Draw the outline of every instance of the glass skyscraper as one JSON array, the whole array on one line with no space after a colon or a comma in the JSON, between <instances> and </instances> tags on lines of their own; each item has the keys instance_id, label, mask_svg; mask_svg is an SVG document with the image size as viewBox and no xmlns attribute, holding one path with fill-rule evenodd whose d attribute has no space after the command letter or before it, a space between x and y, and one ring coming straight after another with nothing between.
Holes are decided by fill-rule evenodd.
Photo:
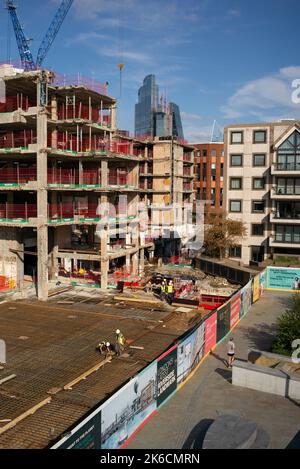
<instances>
[{"instance_id":1,"label":"glass skyscraper","mask_svg":"<svg viewBox=\"0 0 300 469\"><path fill-rule=\"evenodd\" d=\"M170 103L167 109L163 108L162 104L159 104L159 88L155 81L155 75L149 75L144 78L143 84L138 91L138 102L135 106L135 136L162 137L168 137L173 136L179 139L183 139L184 138L180 112L178 105L174 103Z\"/></svg>"},{"instance_id":2,"label":"glass skyscraper","mask_svg":"<svg viewBox=\"0 0 300 469\"><path fill-rule=\"evenodd\" d=\"M149 75L144 78L143 84L140 88L138 92L138 102L135 106L135 136L154 136L155 130L154 114L158 107L158 103L159 89L155 82L155 75Z\"/></svg>"}]
</instances>

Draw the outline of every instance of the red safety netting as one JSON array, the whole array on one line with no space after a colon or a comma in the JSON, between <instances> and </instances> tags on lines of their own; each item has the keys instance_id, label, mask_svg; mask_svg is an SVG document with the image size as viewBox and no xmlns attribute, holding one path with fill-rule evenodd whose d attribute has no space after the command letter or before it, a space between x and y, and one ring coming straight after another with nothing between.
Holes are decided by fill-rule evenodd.
<instances>
[{"instance_id":1,"label":"red safety netting","mask_svg":"<svg viewBox=\"0 0 300 469\"><path fill-rule=\"evenodd\" d=\"M111 169L109 170L109 174L108 181L109 185L127 185L128 183L129 178L128 177L128 171L125 169Z\"/></svg>"},{"instance_id":2,"label":"red safety netting","mask_svg":"<svg viewBox=\"0 0 300 469\"><path fill-rule=\"evenodd\" d=\"M15 111L16 110L21 109L28 112L28 108L31 107L36 106L36 104L29 100L28 96L26 96L18 94L19 95L13 96L8 96L5 98L5 102L1 102L0 105L0 113L11 112Z\"/></svg>"},{"instance_id":3,"label":"red safety netting","mask_svg":"<svg viewBox=\"0 0 300 469\"><path fill-rule=\"evenodd\" d=\"M0 204L0 218L3 219L24 219L33 218L37 217L37 206L34 204L15 204L3 203L5 204Z\"/></svg>"},{"instance_id":4,"label":"red safety netting","mask_svg":"<svg viewBox=\"0 0 300 469\"><path fill-rule=\"evenodd\" d=\"M12 183L16 183L20 184L29 182L30 181L35 181L37 177L37 172L36 167L28 168L23 168L21 167L17 166L13 168L1 168L0 171L0 183L8 183L6 184Z\"/></svg>"},{"instance_id":5,"label":"red safety netting","mask_svg":"<svg viewBox=\"0 0 300 469\"><path fill-rule=\"evenodd\" d=\"M16 132L11 132L3 134L0 135L0 148L24 148L28 147L29 144L33 144L37 142L36 134L34 131L30 130L26 130L22 131Z\"/></svg>"},{"instance_id":6,"label":"red safety netting","mask_svg":"<svg viewBox=\"0 0 300 469\"><path fill-rule=\"evenodd\" d=\"M74 216L74 205L71 203L61 203L59 204L49 204L48 207L48 215L49 219L73 218Z\"/></svg>"},{"instance_id":7,"label":"red safety netting","mask_svg":"<svg viewBox=\"0 0 300 469\"><path fill-rule=\"evenodd\" d=\"M87 88L96 92L103 95L107 95L107 86L97 81L84 76L80 74L72 75L65 75L67 74L62 75L55 72L55 77L53 81L53 85L61 87L64 86L81 86Z\"/></svg>"}]
</instances>

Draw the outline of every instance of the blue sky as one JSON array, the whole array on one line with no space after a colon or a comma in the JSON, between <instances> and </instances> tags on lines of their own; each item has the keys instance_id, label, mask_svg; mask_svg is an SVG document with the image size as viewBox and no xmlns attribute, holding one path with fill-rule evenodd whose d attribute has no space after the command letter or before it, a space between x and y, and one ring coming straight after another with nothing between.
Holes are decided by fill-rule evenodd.
<instances>
[{"instance_id":1,"label":"blue sky","mask_svg":"<svg viewBox=\"0 0 300 469\"><path fill-rule=\"evenodd\" d=\"M300 0L80 0L75 1L44 63L60 73L73 74L79 72L103 82L109 81L109 95L120 98L118 62L124 63L122 95L119 104L118 128L134 130L134 105L137 100L137 92L145 75L155 73L161 91L167 95L167 99L176 102L181 108L185 137L192 142L208 140L214 119L222 126L235 122L255 122L289 117L300 118L300 104L292 104L292 80L300 78L300 62L298 48L300 36L299 32ZM32 49L35 54L60 0L18 0L20 17L28 37L33 37ZM0 14L0 62L7 59L7 12L3 9ZM14 37L11 31L11 54L13 58L19 57Z\"/></svg>"}]
</instances>

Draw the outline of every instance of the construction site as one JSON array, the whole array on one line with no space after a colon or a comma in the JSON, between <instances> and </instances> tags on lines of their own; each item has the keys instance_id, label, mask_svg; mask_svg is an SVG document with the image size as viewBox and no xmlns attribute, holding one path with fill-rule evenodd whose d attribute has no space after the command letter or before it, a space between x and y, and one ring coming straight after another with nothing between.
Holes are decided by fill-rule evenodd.
<instances>
[{"instance_id":1,"label":"construction site","mask_svg":"<svg viewBox=\"0 0 300 469\"><path fill-rule=\"evenodd\" d=\"M42 56L35 65L19 37L22 32L13 2L6 2L13 19L21 58L20 67L7 63L0 65L0 78L5 90L5 98L0 101L0 316L1 340L5 342L6 359L0 367L0 448L44 448L50 446L89 411L106 399L168 348L183 334L237 291L239 285L209 276L194 267L185 249L193 231L187 220L186 210L193 210L194 147L175 138L135 138L117 128L117 100L109 95L108 84L89 79L80 74L69 76L41 67ZM114 342L116 329L121 329L126 338L126 347L121 356L101 356L95 346L102 340ZM63 2L56 17L56 34L72 2ZM172 300L168 304L161 295L161 284L172 281Z\"/></svg>"}]
</instances>

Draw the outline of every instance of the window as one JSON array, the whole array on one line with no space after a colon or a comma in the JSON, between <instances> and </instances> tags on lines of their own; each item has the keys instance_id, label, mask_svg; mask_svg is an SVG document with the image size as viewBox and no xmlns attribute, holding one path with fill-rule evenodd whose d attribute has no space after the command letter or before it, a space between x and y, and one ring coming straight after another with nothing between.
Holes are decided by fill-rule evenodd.
<instances>
[{"instance_id":1,"label":"window","mask_svg":"<svg viewBox=\"0 0 300 469\"><path fill-rule=\"evenodd\" d=\"M266 155L264 154L254 154L253 157L253 166L257 167L265 166Z\"/></svg>"},{"instance_id":2,"label":"window","mask_svg":"<svg viewBox=\"0 0 300 469\"><path fill-rule=\"evenodd\" d=\"M236 258L241 258L242 254L242 250L241 246L237 246L229 248L229 257Z\"/></svg>"},{"instance_id":3,"label":"window","mask_svg":"<svg viewBox=\"0 0 300 469\"><path fill-rule=\"evenodd\" d=\"M206 157L207 155L207 150L205 149L203 149L203 157Z\"/></svg>"},{"instance_id":4,"label":"window","mask_svg":"<svg viewBox=\"0 0 300 469\"><path fill-rule=\"evenodd\" d=\"M222 178L223 176L224 168L224 164L222 163L221 162L220 175Z\"/></svg>"},{"instance_id":5,"label":"window","mask_svg":"<svg viewBox=\"0 0 300 469\"><path fill-rule=\"evenodd\" d=\"M276 193L279 195L300 195L300 178L278 178L277 183L277 188Z\"/></svg>"},{"instance_id":6,"label":"window","mask_svg":"<svg viewBox=\"0 0 300 469\"><path fill-rule=\"evenodd\" d=\"M243 132L241 131L233 131L235 132L231 132L231 144L242 144L243 142Z\"/></svg>"},{"instance_id":7,"label":"window","mask_svg":"<svg viewBox=\"0 0 300 469\"><path fill-rule=\"evenodd\" d=\"M212 157L216 157L216 153L217 154L215 149L211 150L211 155Z\"/></svg>"},{"instance_id":8,"label":"window","mask_svg":"<svg viewBox=\"0 0 300 469\"><path fill-rule=\"evenodd\" d=\"M263 201L252 201L252 212L255 213L263 213L265 208L264 203Z\"/></svg>"},{"instance_id":9,"label":"window","mask_svg":"<svg viewBox=\"0 0 300 469\"><path fill-rule=\"evenodd\" d=\"M240 167L243 166L243 155L232 155L234 154L230 155L230 166Z\"/></svg>"},{"instance_id":10,"label":"window","mask_svg":"<svg viewBox=\"0 0 300 469\"><path fill-rule=\"evenodd\" d=\"M265 187L265 179L263 178L253 178L253 182L252 189L255 190L263 190Z\"/></svg>"},{"instance_id":11,"label":"window","mask_svg":"<svg viewBox=\"0 0 300 469\"><path fill-rule=\"evenodd\" d=\"M294 131L292 135L285 141L279 146L277 153L277 170L295 170L300 171L300 134L298 131Z\"/></svg>"},{"instance_id":12,"label":"window","mask_svg":"<svg viewBox=\"0 0 300 469\"><path fill-rule=\"evenodd\" d=\"M201 155L201 151L198 150L197 153L197 157L200 157Z\"/></svg>"},{"instance_id":13,"label":"window","mask_svg":"<svg viewBox=\"0 0 300 469\"><path fill-rule=\"evenodd\" d=\"M299 244L300 242L300 226L286 225L277 225L276 228L275 237L275 241L279 242L294 243Z\"/></svg>"},{"instance_id":14,"label":"window","mask_svg":"<svg viewBox=\"0 0 300 469\"><path fill-rule=\"evenodd\" d=\"M241 212L242 202L241 200L230 200L229 206L230 208L230 212Z\"/></svg>"},{"instance_id":15,"label":"window","mask_svg":"<svg viewBox=\"0 0 300 469\"><path fill-rule=\"evenodd\" d=\"M264 225L262 224L252 224L252 228L251 232L252 236L263 236L264 234Z\"/></svg>"},{"instance_id":16,"label":"window","mask_svg":"<svg viewBox=\"0 0 300 469\"><path fill-rule=\"evenodd\" d=\"M230 178L230 189L233 190L241 190L242 188L242 178L232 178L234 177Z\"/></svg>"},{"instance_id":17,"label":"window","mask_svg":"<svg viewBox=\"0 0 300 469\"><path fill-rule=\"evenodd\" d=\"M266 143L266 138L267 134L266 130L261 130L257 131L254 131L253 134L253 143Z\"/></svg>"}]
</instances>

